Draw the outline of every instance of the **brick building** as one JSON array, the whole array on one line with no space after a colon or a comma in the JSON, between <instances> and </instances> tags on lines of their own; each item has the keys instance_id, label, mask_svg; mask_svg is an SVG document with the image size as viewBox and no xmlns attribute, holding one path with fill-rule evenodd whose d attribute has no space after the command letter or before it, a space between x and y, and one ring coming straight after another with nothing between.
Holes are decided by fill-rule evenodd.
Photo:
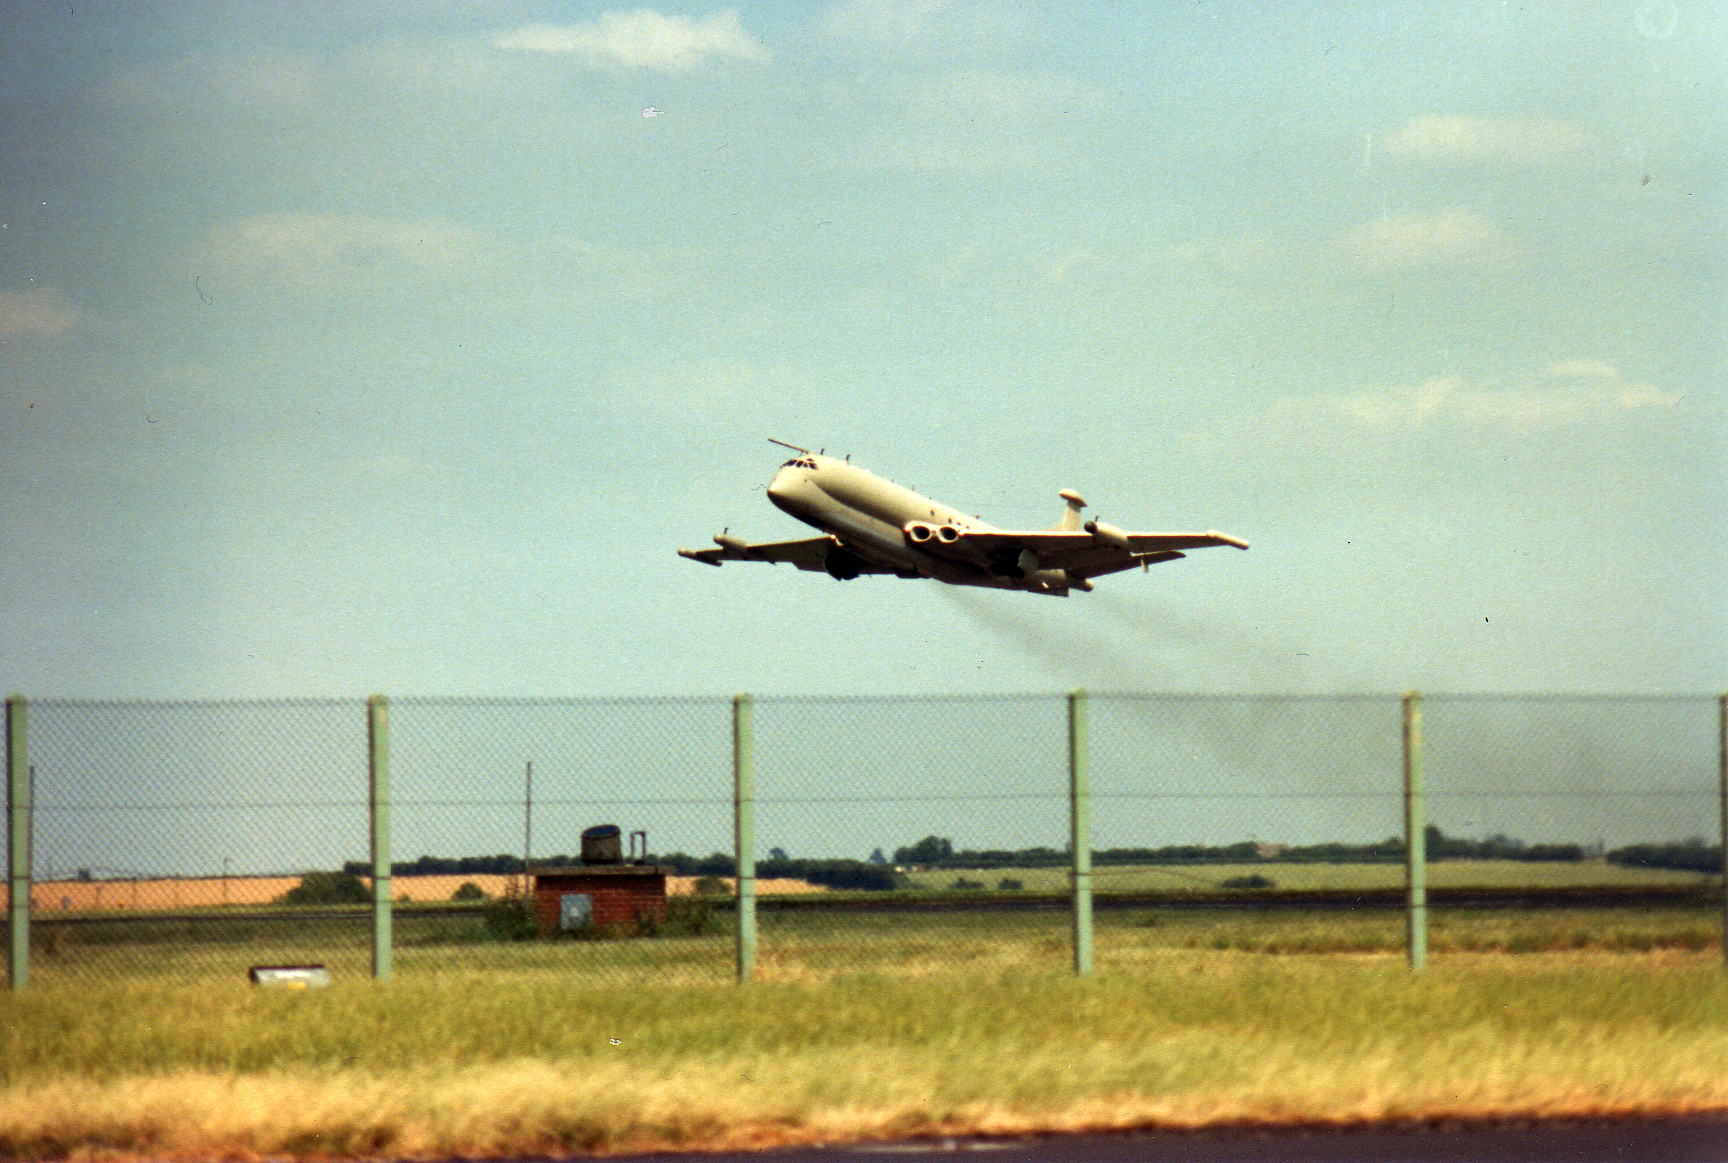
<instances>
[{"instance_id":1,"label":"brick building","mask_svg":"<svg viewBox=\"0 0 1728 1163\"><path fill-rule=\"evenodd\" d=\"M591 926L602 929L631 930L644 922L661 923L666 917L669 866L638 864L594 864L575 867L544 869L533 876L536 915L541 932L578 931Z\"/></svg>"}]
</instances>

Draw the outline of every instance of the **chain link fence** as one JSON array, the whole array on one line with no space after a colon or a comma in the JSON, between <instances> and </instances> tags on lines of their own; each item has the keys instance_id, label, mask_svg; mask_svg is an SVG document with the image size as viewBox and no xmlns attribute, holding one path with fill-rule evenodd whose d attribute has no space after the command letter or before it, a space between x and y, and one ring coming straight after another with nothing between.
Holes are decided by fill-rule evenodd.
<instances>
[{"instance_id":1,"label":"chain link fence","mask_svg":"<svg viewBox=\"0 0 1728 1163\"><path fill-rule=\"evenodd\" d=\"M846 894L843 875L816 896L850 895L846 905L766 897L761 913L760 976L778 979L834 974L927 973L954 966L1005 968L1062 962L1067 922L1058 908L1027 909L1024 863L1011 854L1038 848L1066 867L1068 815L1066 700L1048 696L954 696L950 697L790 698L759 700L754 705L759 872L785 868L799 856L843 860L877 869L888 891ZM985 854L967 862L958 853Z\"/></svg>"},{"instance_id":2,"label":"chain link fence","mask_svg":"<svg viewBox=\"0 0 1728 1163\"><path fill-rule=\"evenodd\" d=\"M519 700L403 699L391 702L391 776L396 899L414 904L396 911L396 966L404 973L461 967L477 969L529 965L605 975L648 969L663 977L727 980L733 968L727 929L712 907L693 908L695 876L673 877L671 910L651 931L618 936L593 932L554 943L543 941L528 902L523 868L547 870L580 864L581 833L593 826L616 824L625 834L642 833L638 852L728 853L731 849L730 704L715 699Z\"/></svg>"},{"instance_id":3,"label":"chain link fence","mask_svg":"<svg viewBox=\"0 0 1728 1163\"><path fill-rule=\"evenodd\" d=\"M29 706L29 775L34 786L32 835L25 835L36 928L31 966L43 980L146 975L178 976L226 970L238 960L254 963L322 962L346 976L366 971L370 926L363 914L295 914L268 906L301 883L296 870L333 869L367 854L368 820L363 701L143 702L42 701Z\"/></svg>"},{"instance_id":4,"label":"chain link fence","mask_svg":"<svg viewBox=\"0 0 1728 1163\"><path fill-rule=\"evenodd\" d=\"M15 699L8 704L10 983L234 977L259 964L324 964L334 976L516 971L682 982L1147 968L1200 951L1405 953L1416 923L1436 953L1672 949L1704 954L1722 947L1723 703L1715 698L1437 695L1422 700L1417 816L1406 817L1404 703L1397 696L1106 695L1040 696L716 699L399 699L388 704L387 747L369 751L366 701L120 702ZM609 881L584 860L584 832L613 825L619 853ZM645 884L663 894L618 915L605 911ZM1409 865L1408 820L1417 820L1427 863ZM375 822L391 874L373 889ZM1087 861L1072 852L1077 818Z\"/></svg>"}]
</instances>

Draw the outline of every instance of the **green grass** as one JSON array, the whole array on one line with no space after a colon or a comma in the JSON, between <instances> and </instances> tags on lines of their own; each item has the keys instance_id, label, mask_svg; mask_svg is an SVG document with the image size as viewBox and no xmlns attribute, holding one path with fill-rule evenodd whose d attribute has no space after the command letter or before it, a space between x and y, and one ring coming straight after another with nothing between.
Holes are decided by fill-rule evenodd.
<instances>
[{"instance_id":1,"label":"green grass","mask_svg":"<svg viewBox=\"0 0 1728 1163\"><path fill-rule=\"evenodd\" d=\"M1064 910L883 912L763 908L759 912L759 974L768 980L809 981L861 973L917 978L979 969L1032 972L1064 969L1071 961L1070 919ZM362 978L370 972L370 923L364 918L318 917L218 918L160 924L131 919L91 925L36 925L31 981L44 987L130 978L153 982L243 980L250 965L315 962L327 965L340 980ZM398 976L411 977L469 970L555 972L586 983L638 981L647 985L724 983L734 972L730 914L719 915L711 933L622 940L487 941L480 917L404 910L395 920L394 966ZM1096 911L1098 964L1127 968L1172 951L1236 951L1276 954L1401 953L1405 942L1404 916L1398 910L1230 910L1145 907ZM1696 905L1658 908L1522 909L1431 908L1428 943L1435 957L1461 952L1704 952L1720 947L1721 910Z\"/></svg>"},{"instance_id":2,"label":"green grass","mask_svg":"<svg viewBox=\"0 0 1728 1163\"><path fill-rule=\"evenodd\" d=\"M235 981L126 983L32 990L0 1001L0 1157L37 1158L79 1153L151 1156L506 1154L757 1145L843 1138L1258 1122L1614 1114L1728 1109L1728 984L1708 953L1457 955L1422 976L1405 972L1396 956L1282 956L1152 945L1087 981L986 960L938 959L943 970L896 975L880 962L840 974L751 985L587 981L550 967L459 970L296 993L250 989Z\"/></svg>"},{"instance_id":3,"label":"green grass","mask_svg":"<svg viewBox=\"0 0 1728 1163\"><path fill-rule=\"evenodd\" d=\"M1259 875L1270 878L1280 890L1343 890L1397 889L1404 884L1404 866L1399 863L1346 863L1266 862L1262 863L1139 865L1095 865L1094 884L1096 892L1199 892L1216 890L1227 878ZM1444 860L1429 863L1426 878L1430 888L1617 888L1715 884L1721 877L1667 870L1625 867L1604 862L1536 862L1501 860ZM1025 868L1004 867L975 870L935 870L907 873L908 887L921 892L947 891L959 877L982 882L991 893L1004 876L1022 881L1026 893L1055 893L1067 891L1070 876L1066 868Z\"/></svg>"}]
</instances>

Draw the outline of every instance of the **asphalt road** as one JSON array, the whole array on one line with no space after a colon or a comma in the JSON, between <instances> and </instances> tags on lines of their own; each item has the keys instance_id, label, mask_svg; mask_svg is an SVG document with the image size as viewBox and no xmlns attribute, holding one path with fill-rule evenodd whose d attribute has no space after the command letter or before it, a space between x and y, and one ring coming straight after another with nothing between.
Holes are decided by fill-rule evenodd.
<instances>
[{"instance_id":1,"label":"asphalt road","mask_svg":"<svg viewBox=\"0 0 1728 1163\"><path fill-rule=\"evenodd\" d=\"M1251 1163L1325 1163L1355 1161L1382 1163L1651 1163L1728 1163L1728 1117L1600 1122L1526 1123L1469 1126L1135 1133L1015 1139L959 1139L821 1147L732 1154L610 1157L606 1163L816 1163L883 1163L933 1157L964 1158L1004 1163Z\"/></svg>"}]
</instances>

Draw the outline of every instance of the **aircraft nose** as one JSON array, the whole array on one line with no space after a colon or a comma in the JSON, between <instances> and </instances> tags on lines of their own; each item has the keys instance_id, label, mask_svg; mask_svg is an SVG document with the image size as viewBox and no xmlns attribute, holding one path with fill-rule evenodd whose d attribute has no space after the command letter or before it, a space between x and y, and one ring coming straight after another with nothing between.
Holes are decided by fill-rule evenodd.
<instances>
[{"instance_id":1,"label":"aircraft nose","mask_svg":"<svg viewBox=\"0 0 1728 1163\"><path fill-rule=\"evenodd\" d=\"M781 468L767 486L767 495L773 504L785 511L792 511L803 478L791 468Z\"/></svg>"}]
</instances>

